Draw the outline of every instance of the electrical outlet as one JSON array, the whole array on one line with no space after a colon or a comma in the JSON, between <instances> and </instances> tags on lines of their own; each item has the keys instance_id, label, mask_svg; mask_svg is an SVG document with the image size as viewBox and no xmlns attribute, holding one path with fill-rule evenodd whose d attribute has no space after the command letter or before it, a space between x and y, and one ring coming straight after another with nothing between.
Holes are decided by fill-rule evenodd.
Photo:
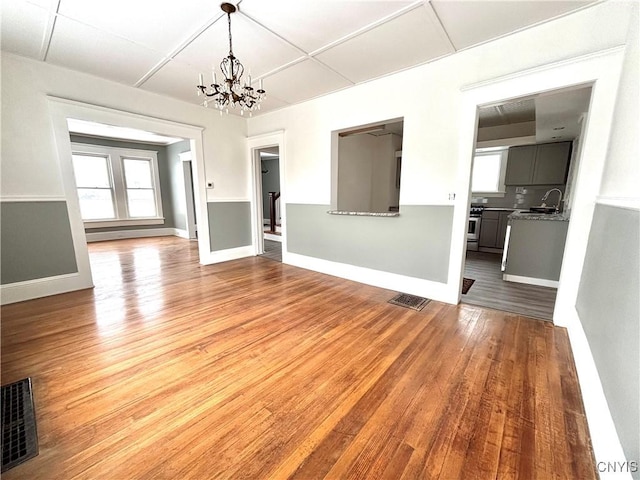
<instances>
[{"instance_id":1,"label":"electrical outlet","mask_svg":"<svg viewBox=\"0 0 640 480\"><path fill-rule=\"evenodd\" d=\"M456 194L454 193L449 193L449 200L455 200L455 198Z\"/></svg>"}]
</instances>

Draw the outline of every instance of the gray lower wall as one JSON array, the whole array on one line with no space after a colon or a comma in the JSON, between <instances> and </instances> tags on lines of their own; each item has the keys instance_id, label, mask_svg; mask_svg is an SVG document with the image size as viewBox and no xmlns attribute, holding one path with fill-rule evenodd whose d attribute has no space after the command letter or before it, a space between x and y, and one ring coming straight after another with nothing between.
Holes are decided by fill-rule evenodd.
<instances>
[{"instance_id":1,"label":"gray lower wall","mask_svg":"<svg viewBox=\"0 0 640 480\"><path fill-rule=\"evenodd\" d=\"M165 219L163 224L134 226L132 227L121 227L123 226L85 229L87 233L94 233L114 231L162 228L176 228L173 212L173 191L171 179L171 170L167 154L167 147L163 145L131 142L94 137L75 135L70 135L71 142L80 143L133 149L157 151L158 165L162 203L163 215Z\"/></svg>"},{"instance_id":2,"label":"gray lower wall","mask_svg":"<svg viewBox=\"0 0 640 480\"><path fill-rule=\"evenodd\" d=\"M268 219L270 214L269 191L280 192L279 160L280 159L274 158L261 161L262 171L267 171L267 173L262 173L262 189L263 211L263 219Z\"/></svg>"},{"instance_id":3,"label":"gray lower wall","mask_svg":"<svg viewBox=\"0 0 640 480\"><path fill-rule=\"evenodd\" d=\"M1 250L0 283L4 285L19 282L78 272L66 201L50 201L48 202L2 202L0 209L0 238Z\"/></svg>"},{"instance_id":4,"label":"gray lower wall","mask_svg":"<svg viewBox=\"0 0 640 480\"><path fill-rule=\"evenodd\" d=\"M453 206L402 206L398 217L330 215L326 213L330 209L330 205L287 204L287 243L289 252L332 261L443 283L447 282L453 218Z\"/></svg>"},{"instance_id":5,"label":"gray lower wall","mask_svg":"<svg viewBox=\"0 0 640 480\"><path fill-rule=\"evenodd\" d=\"M209 222L210 242L211 251L216 251L252 245L251 225L251 213L250 202L209 202L207 206Z\"/></svg>"},{"instance_id":6,"label":"gray lower wall","mask_svg":"<svg viewBox=\"0 0 640 480\"><path fill-rule=\"evenodd\" d=\"M627 459L631 461L640 461L639 417L640 317L639 293L640 289L640 212L611 206L596 205L578 295L576 307L593 355L612 416ZM640 478L638 471L633 478Z\"/></svg>"}]
</instances>

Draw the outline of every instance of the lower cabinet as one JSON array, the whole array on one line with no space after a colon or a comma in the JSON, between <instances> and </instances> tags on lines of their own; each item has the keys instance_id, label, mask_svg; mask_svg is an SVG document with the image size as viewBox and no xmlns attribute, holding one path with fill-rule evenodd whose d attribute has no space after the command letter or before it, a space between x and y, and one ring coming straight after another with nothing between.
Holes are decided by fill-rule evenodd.
<instances>
[{"instance_id":1,"label":"lower cabinet","mask_svg":"<svg viewBox=\"0 0 640 480\"><path fill-rule=\"evenodd\" d=\"M503 249L508 221L508 217L513 211L483 211L480 228L479 247Z\"/></svg>"}]
</instances>

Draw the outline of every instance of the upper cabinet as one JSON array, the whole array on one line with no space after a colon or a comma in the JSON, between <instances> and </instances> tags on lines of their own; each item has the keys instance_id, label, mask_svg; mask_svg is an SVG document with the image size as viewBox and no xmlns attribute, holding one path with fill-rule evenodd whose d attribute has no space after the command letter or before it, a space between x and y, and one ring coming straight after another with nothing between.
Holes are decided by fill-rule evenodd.
<instances>
[{"instance_id":1,"label":"upper cabinet","mask_svg":"<svg viewBox=\"0 0 640 480\"><path fill-rule=\"evenodd\" d=\"M505 181L505 185L560 185L565 183L570 159L571 148L572 142L552 143L511 147L509 150Z\"/></svg>"}]
</instances>

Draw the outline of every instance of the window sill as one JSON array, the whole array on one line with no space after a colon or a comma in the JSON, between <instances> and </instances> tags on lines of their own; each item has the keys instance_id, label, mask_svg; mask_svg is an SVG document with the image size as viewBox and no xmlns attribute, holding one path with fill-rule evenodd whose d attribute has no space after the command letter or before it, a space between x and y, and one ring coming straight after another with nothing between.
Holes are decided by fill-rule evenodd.
<instances>
[{"instance_id":1,"label":"window sill","mask_svg":"<svg viewBox=\"0 0 640 480\"><path fill-rule=\"evenodd\" d=\"M152 218L121 219L105 220L98 220L84 221L84 225L85 229L101 228L108 227L134 226L155 225L164 224L165 220L164 217L156 217Z\"/></svg>"}]
</instances>

